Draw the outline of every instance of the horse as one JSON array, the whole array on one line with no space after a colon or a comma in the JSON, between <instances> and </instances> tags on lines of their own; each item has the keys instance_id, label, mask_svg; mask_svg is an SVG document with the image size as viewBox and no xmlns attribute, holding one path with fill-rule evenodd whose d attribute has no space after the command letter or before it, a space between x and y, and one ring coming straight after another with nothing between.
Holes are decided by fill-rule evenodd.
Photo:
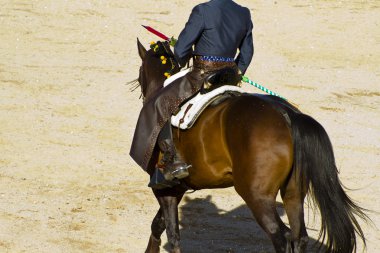
<instances>
[{"instance_id":1,"label":"horse","mask_svg":"<svg viewBox=\"0 0 380 253\"><path fill-rule=\"evenodd\" d=\"M178 206L183 196L188 189L196 190L233 187L246 203L257 222L269 237L277 253L306 253L308 238L304 217L304 201L307 194L311 199L314 206L319 209L321 216L321 227L319 237L320 248L325 243L324 249L329 253L350 253L356 251L358 237L366 244L366 240L357 218L368 220L364 209L357 205L345 192L339 178L331 142L324 128L316 120L300 111L285 100L271 95L243 94L239 96L234 96L207 107L190 129L182 130L173 127L174 141L177 151L188 164L192 164L188 177L181 179L181 184L173 187L153 191L160 207L151 224L151 233L145 253L156 253L160 251L161 235L166 230L170 252L181 253L180 244ZM147 100L163 87L165 67L161 62L160 57L152 48L147 51L137 38L138 53L142 61L136 87L140 86L143 102ZM284 224L276 210L276 197L279 191L289 222L290 228ZM148 172L151 176L159 159L159 152L156 146Z\"/></svg>"}]
</instances>

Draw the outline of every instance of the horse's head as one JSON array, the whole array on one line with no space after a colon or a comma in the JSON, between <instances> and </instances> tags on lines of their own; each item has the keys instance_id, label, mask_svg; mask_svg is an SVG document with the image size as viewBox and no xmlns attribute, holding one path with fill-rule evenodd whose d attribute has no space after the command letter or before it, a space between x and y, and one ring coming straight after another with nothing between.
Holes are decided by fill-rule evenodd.
<instances>
[{"instance_id":1,"label":"horse's head","mask_svg":"<svg viewBox=\"0 0 380 253\"><path fill-rule=\"evenodd\" d=\"M179 65L175 60L174 55L171 50L168 42L163 42L151 43L151 48L147 51L138 39L137 41L138 50L141 60L142 58L142 64L140 70L138 81L141 87L142 97L143 95L143 101L145 101L163 87L163 83L167 77L179 71Z\"/></svg>"}]
</instances>

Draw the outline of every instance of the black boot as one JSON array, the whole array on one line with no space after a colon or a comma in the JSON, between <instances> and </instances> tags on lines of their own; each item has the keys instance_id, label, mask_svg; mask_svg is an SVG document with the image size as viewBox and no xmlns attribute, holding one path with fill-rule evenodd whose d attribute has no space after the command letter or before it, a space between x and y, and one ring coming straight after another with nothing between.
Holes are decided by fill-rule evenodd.
<instances>
[{"instance_id":1,"label":"black boot","mask_svg":"<svg viewBox=\"0 0 380 253\"><path fill-rule=\"evenodd\" d=\"M170 139L164 139L166 140L162 140L159 144L160 149L163 154L163 156L160 162L159 167L161 167L162 168L165 179L170 181L174 179L174 178L181 179L186 177L189 175L188 170L191 166L192 165L188 165L180 159L180 158L176 153L175 147L173 141Z\"/></svg>"},{"instance_id":2,"label":"black boot","mask_svg":"<svg viewBox=\"0 0 380 253\"><path fill-rule=\"evenodd\" d=\"M179 184L178 179L186 178L189 174L188 170L191 166L182 161L176 152L175 146L173 142L170 120L169 120L162 129L158 138L158 145L162 153L162 158L157 166L155 171L151 178L150 182L148 186L156 189L160 189L170 187Z\"/></svg>"}]
</instances>

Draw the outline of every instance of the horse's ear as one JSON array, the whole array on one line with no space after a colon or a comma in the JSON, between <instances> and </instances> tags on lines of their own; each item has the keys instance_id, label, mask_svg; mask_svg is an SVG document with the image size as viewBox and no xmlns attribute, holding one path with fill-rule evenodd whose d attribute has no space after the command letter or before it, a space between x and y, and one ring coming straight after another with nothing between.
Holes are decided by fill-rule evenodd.
<instances>
[{"instance_id":1,"label":"horse's ear","mask_svg":"<svg viewBox=\"0 0 380 253\"><path fill-rule=\"evenodd\" d=\"M138 51L141 59L144 60L145 56L147 51L144 47L140 42L138 38L137 41Z\"/></svg>"}]
</instances>

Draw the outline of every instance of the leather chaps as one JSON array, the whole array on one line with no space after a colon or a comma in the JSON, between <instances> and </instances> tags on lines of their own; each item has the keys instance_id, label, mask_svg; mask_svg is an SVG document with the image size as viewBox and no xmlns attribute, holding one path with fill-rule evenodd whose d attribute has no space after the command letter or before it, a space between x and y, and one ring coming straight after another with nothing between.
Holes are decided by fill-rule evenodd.
<instances>
[{"instance_id":1,"label":"leather chaps","mask_svg":"<svg viewBox=\"0 0 380 253\"><path fill-rule=\"evenodd\" d=\"M160 90L144 104L139 116L134 135L130 152L130 155L138 165L146 171L147 171L156 144L157 138L164 125L179 109L180 105L195 95L201 88L204 83L204 80L211 74L220 69L227 67L233 67L238 72L237 65L233 62L217 62L201 61L196 58L195 57L193 69L183 77L176 80Z\"/></svg>"}]
</instances>

